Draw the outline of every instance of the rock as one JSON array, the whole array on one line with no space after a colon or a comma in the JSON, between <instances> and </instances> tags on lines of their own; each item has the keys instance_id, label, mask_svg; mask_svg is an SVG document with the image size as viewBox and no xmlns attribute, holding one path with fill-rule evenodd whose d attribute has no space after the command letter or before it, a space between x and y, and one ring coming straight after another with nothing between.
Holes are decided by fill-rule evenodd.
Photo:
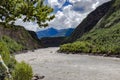
<instances>
[{"instance_id":1,"label":"rock","mask_svg":"<svg viewBox=\"0 0 120 80\"><path fill-rule=\"evenodd\" d=\"M35 77L33 77L32 80L39 80Z\"/></svg>"},{"instance_id":2,"label":"rock","mask_svg":"<svg viewBox=\"0 0 120 80\"><path fill-rule=\"evenodd\" d=\"M37 74L35 74L32 79L33 80L40 80L44 78L46 76L40 76Z\"/></svg>"}]
</instances>

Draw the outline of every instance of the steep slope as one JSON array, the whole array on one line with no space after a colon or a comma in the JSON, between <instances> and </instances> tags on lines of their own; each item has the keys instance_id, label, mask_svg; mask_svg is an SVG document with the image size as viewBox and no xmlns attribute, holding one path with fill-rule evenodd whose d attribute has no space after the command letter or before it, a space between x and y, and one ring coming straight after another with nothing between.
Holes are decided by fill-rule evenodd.
<instances>
[{"instance_id":1,"label":"steep slope","mask_svg":"<svg viewBox=\"0 0 120 80\"><path fill-rule=\"evenodd\" d=\"M71 28L68 30L67 31L65 34L66 37L69 37L72 33L74 30L75 29Z\"/></svg>"},{"instance_id":2,"label":"steep slope","mask_svg":"<svg viewBox=\"0 0 120 80\"><path fill-rule=\"evenodd\" d=\"M11 25L4 26L4 23L0 23L0 37L5 36L7 36L14 40L19 44L21 44L24 48L24 50L31 49L33 49L41 47L41 45L37 43L40 43L31 36L32 34L30 36L29 31L26 31L23 27L19 26L15 26Z\"/></svg>"},{"instance_id":3,"label":"steep slope","mask_svg":"<svg viewBox=\"0 0 120 80\"><path fill-rule=\"evenodd\" d=\"M90 31L98 22L108 11L111 5L111 2L106 2L108 3L105 3L97 8L95 9L97 10L95 10L88 15L78 26L74 31L70 37L67 37L69 38L64 41L65 43L72 42L79 38L85 33Z\"/></svg>"},{"instance_id":4,"label":"steep slope","mask_svg":"<svg viewBox=\"0 0 120 80\"><path fill-rule=\"evenodd\" d=\"M86 33L80 38L77 38L77 41L73 43L67 44L61 46L60 50L66 52L79 52L77 53L83 52L88 53L92 53L96 54L94 53L104 54L108 56L113 55L119 57L120 57L120 13L119 15L120 11L120 0L112 0L112 2L111 6L108 11L102 19L94 26L93 25L93 29ZM75 48L72 48L73 47Z\"/></svg>"},{"instance_id":5,"label":"steep slope","mask_svg":"<svg viewBox=\"0 0 120 80\"><path fill-rule=\"evenodd\" d=\"M112 5L108 12L102 19L95 27L95 29L98 28L108 28L113 26L120 22L120 0L112 0L112 3L115 3L113 4Z\"/></svg>"}]
</instances>

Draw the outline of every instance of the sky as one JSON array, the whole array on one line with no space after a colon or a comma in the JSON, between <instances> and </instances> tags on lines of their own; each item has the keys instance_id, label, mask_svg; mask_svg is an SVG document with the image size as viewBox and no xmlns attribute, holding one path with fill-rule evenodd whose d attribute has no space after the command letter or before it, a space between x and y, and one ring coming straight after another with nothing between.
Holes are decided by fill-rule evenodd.
<instances>
[{"instance_id":1,"label":"sky","mask_svg":"<svg viewBox=\"0 0 120 80\"><path fill-rule=\"evenodd\" d=\"M84 18L92 11L97 7L102 4L111 0L45 0L45 4L49 5L50 6L55 10L53 11L55 12L51 13L55 15L55 17L51 22L50 20L48 28L49 27L53 27L57 29L72 28L73 28L77 27ZM24 22L26 23L22 22L21 18L20 20L19 18L16 22L17 25L21 25L25 27L25 28L29 30L36 31L43 30L43 28L39 28L37 24L36 23L28 22Z\"/></svg>"}]
</instances>

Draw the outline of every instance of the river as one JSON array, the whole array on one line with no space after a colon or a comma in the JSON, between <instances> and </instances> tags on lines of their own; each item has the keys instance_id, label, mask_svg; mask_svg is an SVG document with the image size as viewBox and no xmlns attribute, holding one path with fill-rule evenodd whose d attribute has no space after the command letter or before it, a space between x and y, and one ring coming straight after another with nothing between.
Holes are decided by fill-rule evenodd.
<instances>
[{"instance_id":1,"label":"river","mask_svg":"<svg viewBox=\"0 0 120 80\"><path fill-rule=\"evenodd\" d=\"M19 62L24 60L25 62L30 64L32 67L35 74L43 75L46 77L42 80L120 80L120 58L105 57L99 56L80 55L78 54L65 54L57 53L57 50L60 49L56 47L54 48L47 48L35 50L34 52L30 52L15 55L15 57Z\"/></svg>"}]
</instances>

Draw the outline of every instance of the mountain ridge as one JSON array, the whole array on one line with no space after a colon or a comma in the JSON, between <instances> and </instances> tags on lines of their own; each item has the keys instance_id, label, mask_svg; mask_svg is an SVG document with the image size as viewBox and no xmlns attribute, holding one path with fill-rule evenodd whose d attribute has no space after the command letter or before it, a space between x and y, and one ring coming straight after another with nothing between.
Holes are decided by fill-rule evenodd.
<instances>
[{"instance_id":1,"label":"mountain ridge","mask_svg":"<svg viewBox=\"0 0 120 80\"><path fill-rule=\"evenodd\" d=\"M41 31L36 32L38 37L38 38L51 37L62 37L71 36L69 35L73 32L74 28L60 29L60 30L53 28L49 28Z\"/></svg>"},{"instance_id":2,"label":"mountain ridge","mask_svg":"<svg viewBox=\"0 0 120 80\"><path fill-rule=\"evenodd\" d=\"M29 33L31 32L29 31L27 31L24 27L20 26L10 25L5 26L5 23L0 22L0 37L6 36L12 39L23 46L23 50L27 50L36 49L42 47L42 46L38 39L37 40L37 36L35 32L34 33L33 31L34 35ZM35 36L36 38L34 38Z\"/></svg>"},{"instance_id":3,"label":"mountain ridge","mask_svg":"<svg viewBox=\"0 0 120 80\"><path fill-rule=\"evenodd\" d=\"M108 9L104 15L104 17L103 15L93 27L92 25L92 30L91 28L88 32L81 34L85 29L85 25L83 28L83 31L80 30L81 27L78 26L71 36L65 41L69 41L68 40L74 43L71 43L65 44L60 47L60 51L62 52L66 52L70 53L68 52L77 53L87 53L97 55L95 54L100 55L111 56L120 57L120 13L119 15L120 11L120 0L113 0L109 2L108 2L102 5L104 5L108 3L112 3L108 6ZM84 21L83 19L83 23L87 23ZM78 35L77 37L72 35ZM79 31L81 32L76 32L76 30ZM91 12L88 16L92 14ZM90 25L87 26L90 27Z\"/></svg>"},{"instance_id":4,"label":"mountain ridge","mask_svg":"<svg viewBox=\"0 0 120 80\"><path fill-rule=\"evenodd\" d=\"M67 38L64 42L65 43L72 42L79 38L85 33L89 32L99 21L108 11L110 7L112 2L110 1L108 2L103 4L98 7L93 11L89 14L88 15L83 21L79 24L71 35L71 36Z\"/></svg>"}]
</instances>

